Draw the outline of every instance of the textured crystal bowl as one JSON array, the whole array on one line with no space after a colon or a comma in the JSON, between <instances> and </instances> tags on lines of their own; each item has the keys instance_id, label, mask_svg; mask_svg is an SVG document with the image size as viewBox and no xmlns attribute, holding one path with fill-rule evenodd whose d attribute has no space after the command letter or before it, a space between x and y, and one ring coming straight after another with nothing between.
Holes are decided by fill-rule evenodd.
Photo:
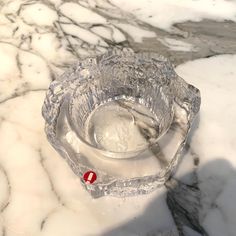
<instances>
[{"instance_id":1,"label":"textured crystal bowl","mask_svg":"<svg viewBox=\"0 0 236 236\"><path fill-rule=\"evenodd\" d=\"M113 51L101 56L86 59L77 63L60 77L51 83L43 107L43 113L46 123L46 131L48 139L67 161L73 170L80 178L83 184L93 197L97 197L105 195L125 196L148 193L164 183L177 163L179 156L184 145L193 120L200 107L200 94L198 89L188 84L176 74L170 62L162 56L152 53L135 53L131 51ZM90 173L89 178L86 174Z\"/></svg>"},{"instance_id":2,"label":"textured crystal bowl","mask_svg":"<svg viewBox=\"0 0 236 236\"><path fill-rule=\"evenodd\" d=\"M89 63L80 71L84 76L69 98L67 118L72 128L83 143L102 155L114 158L130 158L145 150L155 143L168 129L171 124L173 116L173 95L170 91L171 87L164 83L165 78L161 81L156 79L156 72L164 74L166 69L166 65L162 66L152 63L148 55L132 54L127 54L123 56L117 55L112 58L103 57Z\"/></svg>"}]
</instances>

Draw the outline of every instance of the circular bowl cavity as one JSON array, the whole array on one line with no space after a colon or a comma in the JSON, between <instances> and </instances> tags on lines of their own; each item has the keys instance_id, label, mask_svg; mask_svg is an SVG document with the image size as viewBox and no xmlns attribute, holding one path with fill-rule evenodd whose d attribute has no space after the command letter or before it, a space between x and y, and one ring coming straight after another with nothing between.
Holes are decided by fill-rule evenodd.
<instances>
[{"instance_id":1,"label":"circular bowl cavity","mask_svg":"<svg viewBox=\"0 0 236 236\"><path fill-rule=\"evenodd\" d=\"M167 131L171 124L173 117L173 96L171 95L169 86L161 83L151 77L142 78L147 69L155 71L156 67L150 68L150 61L142 59L139 60L135 54L128 61L126 57L120 57L116 59L116 63L111 67L103 62L97 63L96 74L89 74L86 80L82 81L76 88L70 97L69 101L68 118L70 124L82 142L90 147L106 156L114 158L125 158L132 157L145 150L157 142L160 137ZM112 74L107 72L112 70Z\"/></svg>"}]
</instances>

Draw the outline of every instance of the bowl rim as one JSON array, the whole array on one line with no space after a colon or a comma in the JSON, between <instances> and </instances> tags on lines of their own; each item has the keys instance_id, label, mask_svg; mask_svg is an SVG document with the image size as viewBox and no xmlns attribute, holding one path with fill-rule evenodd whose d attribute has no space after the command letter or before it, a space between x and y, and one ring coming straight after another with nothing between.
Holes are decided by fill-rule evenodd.
<instances>
[{"instance_id":1,"label":"bowl rim","mask_svg":"<svg viewBox=\"0 0 236 236\"><path fill-rule=\"evenodd\" d=\"M67 101L66 117L68 121L69 125L76 135L79 140L88 147L97 152L102 152L105 157L109 157L115 159L128 159L133 157L135 158L137 154L139 154L149 149L153 146L157 144L158 140L162 138L168 131L173 121L174 115L174 100L170 107L171 108L170 115L170 119L169 123L167 127L154 141L142 146L139 148L133 150L127 151L117 152L119 151L111 151L101 147L97 147L88 142L87 140L80 135L77 129L74 124L73 120L71 119L71 115L72 103L70 102L71 98L71 96Z\"/></svg>"}]
</instances>

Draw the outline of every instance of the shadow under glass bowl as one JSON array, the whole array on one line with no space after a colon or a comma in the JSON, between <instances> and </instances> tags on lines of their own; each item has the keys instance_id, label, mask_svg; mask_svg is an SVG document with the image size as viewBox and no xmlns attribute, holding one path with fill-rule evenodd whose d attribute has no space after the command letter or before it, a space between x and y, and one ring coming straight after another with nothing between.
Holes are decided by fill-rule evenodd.
<instances>
[{"instance_id":1,"label":"shadow under glass bowl","mask_svg":"<svg viewBox=\"0 0 236 236\"><path fill-rule=\"evenodd\" d=\"M171 64L166 58L154 53L135 53L131 51L112 51L100 56L86 59L77 63L59 78L52 82L48 91L43 108L43 115L46 121L46 131L48 139L52 144L68 162L75 174L79 176L83 184L93 197L99 197L104 195L125 196L148 193L164 183L176 165L180 154L186 140L188 132L200 106L200 93L198 89L188 84L176 74ZM90 171L96 175L97 179L92 183L84 180L84 175Z\"/></svg>"}]
</instances>

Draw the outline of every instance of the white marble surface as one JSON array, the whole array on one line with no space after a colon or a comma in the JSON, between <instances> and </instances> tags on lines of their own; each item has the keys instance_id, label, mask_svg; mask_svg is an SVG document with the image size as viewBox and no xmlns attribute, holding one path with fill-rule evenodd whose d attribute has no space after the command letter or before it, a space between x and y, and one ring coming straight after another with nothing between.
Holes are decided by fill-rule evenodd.
<instances>
[{"instance_id":1,"label":"white marble surface","mask_svg":"<svg viewBox=\"0 0 236 236\"><path fill-rule=\"evenodd\" d=\"M164 187L148 195L129 198L119 198L105 197L94 200L82 187L79 180L72 172L66 163L47 142L44 132L44 122L41 116L41 109L47 87L55 75L62 73L71 63L84 56L106 51L109 46L121 45L127 41L127 37L137 43L143 42L145 38L155 38L157 35L156 26L163 30L176 32L173 23L189 20L198 21L204 18L220 21L225 20L236 21L236 2L219 0L195 1L123 1L117 0L107 1L103 0L75 1L49 0L36 1L18 0L1 0L0 5L0 149L0 236L61 236L112 235L116 236L153 235L178 235L171 213L166 204L166 191ZM200 212L200 222L210 236L236 236L236 209L235 205L236 193L236 127L235 123L236 117L236 55L222 55L188 62L175 68L178 74L201 90L202 102L200 116L196 119L194 131L189 139L189 149L185 154L175 176L184 182L191 183L196 172L201 195L202 208ZM190 51L195 52L199 49L189 43L167 38L160 39L170 50L183 52ZM188 236L200 234L189 232ZM196 168L196 159L199 163Z\"/></svg>"}]
</instances>

